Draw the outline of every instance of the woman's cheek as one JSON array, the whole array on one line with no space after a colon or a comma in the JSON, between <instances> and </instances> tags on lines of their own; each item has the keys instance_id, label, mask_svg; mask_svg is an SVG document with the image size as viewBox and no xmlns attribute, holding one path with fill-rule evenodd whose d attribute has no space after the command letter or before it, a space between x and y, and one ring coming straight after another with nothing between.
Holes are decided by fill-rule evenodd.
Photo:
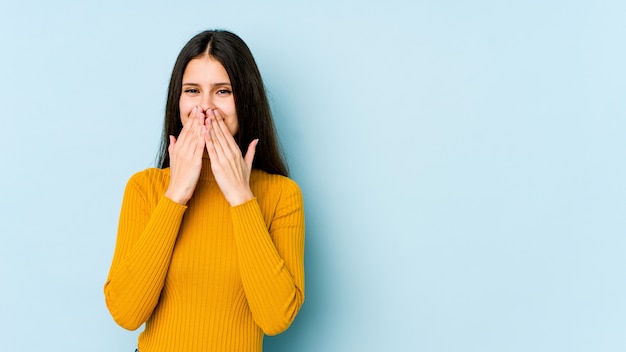
<instances>
[{"instance_id":1,"label":"woman's cheek","mask_svg":"<svg viewBox=\"0 0 626 352\"><path fill-rule=\"evenodd\" d=\"M185 125L186 121L187 121L189 116L191 112L191 108L189 106L182 104L179 105L180 114L180 118L183 125Z\"/></svg>"}]
</instances>

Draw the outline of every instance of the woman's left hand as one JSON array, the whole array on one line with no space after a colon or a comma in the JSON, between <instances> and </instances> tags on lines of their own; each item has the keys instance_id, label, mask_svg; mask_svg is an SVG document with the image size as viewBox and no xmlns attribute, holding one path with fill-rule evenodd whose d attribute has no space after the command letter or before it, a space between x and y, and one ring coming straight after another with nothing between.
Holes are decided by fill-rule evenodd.
<instances>
[{"instance_id":1,"label":"woman's left hand","mask_svg":"<svg viewBox=\"0 0 626 352\"><path fill-rule=\"evenodd\" d=\"M245 157L242 157L240 149L218 111L209 109L206 112L207 117L205 121L205 125L203 129L206 146L211 163L211 168L220 189L231 206L236 206L244 203L254 197L249 184L251 170L258 139L253 140L248 147Z\"/></svg>"}]
</instances>

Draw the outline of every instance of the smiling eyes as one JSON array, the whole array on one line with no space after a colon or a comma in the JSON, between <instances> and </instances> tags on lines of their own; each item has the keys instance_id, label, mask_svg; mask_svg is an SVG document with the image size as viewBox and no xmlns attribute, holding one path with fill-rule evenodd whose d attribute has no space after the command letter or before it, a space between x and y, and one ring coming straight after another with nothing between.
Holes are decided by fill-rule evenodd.
<instances>
[{"instance_id":1,"label":"smiling eyes","mask_svg":"<svg viewBox=\"0 0 626 352\"><path fill-rule=\"evenodd\" d=\"M215 94L219 96L228 96L233 93L232 92L232 91L228 89L219 89L215 91ZM196 88L186 88L183 92L191 95L195 95L200 94L200 90Z\"/></svg>"}]
</instances>

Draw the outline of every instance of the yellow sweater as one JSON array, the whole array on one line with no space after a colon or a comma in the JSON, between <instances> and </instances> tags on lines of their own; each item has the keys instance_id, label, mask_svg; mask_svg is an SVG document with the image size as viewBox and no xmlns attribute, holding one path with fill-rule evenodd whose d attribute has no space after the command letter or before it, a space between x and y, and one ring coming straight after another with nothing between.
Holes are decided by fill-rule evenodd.
<instances>
[{"instance_id":1,"label":"yellow sweater","mask_svg":"<svg viewBox=\"0 0 626 352\"><path fill-rule=\"evenodd\" d=\"M232 208L225 199L213 177L208 160L204 160L200 179L193 196L185 207L164 196L169 180L169 169L147 169L132 176L127 185L122 205L115 251L108 278L104 288L107 307L116 322L126 329L135 330L145 322L145 330L140 334L138 345L141 352L246 351L262 351L263 333L270 335L278 334L288 328L304 301L304 214L302 196L297 184L288 178L255 170L251 174L250 187L256 198Z\"/></svg>"}]
</instances>

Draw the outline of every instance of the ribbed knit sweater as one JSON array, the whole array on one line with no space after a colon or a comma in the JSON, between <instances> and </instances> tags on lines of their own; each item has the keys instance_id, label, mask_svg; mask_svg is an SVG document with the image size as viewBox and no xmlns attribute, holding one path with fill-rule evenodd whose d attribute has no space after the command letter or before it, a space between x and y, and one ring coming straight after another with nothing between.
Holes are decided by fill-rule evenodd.
<instances>
[{"instance_id":1,"label":"ribbed knit sweater","mask_svg":"<svg viewBox=\"0 0 626 352\"><path fill-rule=\"evenodd\" d=\"M211 172L209 161L205 159L199 181L192 197L185 207L164 196L169 183L169 169L147 169L132 176L127 184L123 199L114 256L104 291L107 306L115 321L126 329L135 330L145 322L145 328L138 338L139 352L262 351L263 334L274 335L288 328L304 301L304 213L301 193L296 183L285 177L253 169L250 179L250 186L255 198L232 208L222 194Z\"/></svg>"}]
</instances>

